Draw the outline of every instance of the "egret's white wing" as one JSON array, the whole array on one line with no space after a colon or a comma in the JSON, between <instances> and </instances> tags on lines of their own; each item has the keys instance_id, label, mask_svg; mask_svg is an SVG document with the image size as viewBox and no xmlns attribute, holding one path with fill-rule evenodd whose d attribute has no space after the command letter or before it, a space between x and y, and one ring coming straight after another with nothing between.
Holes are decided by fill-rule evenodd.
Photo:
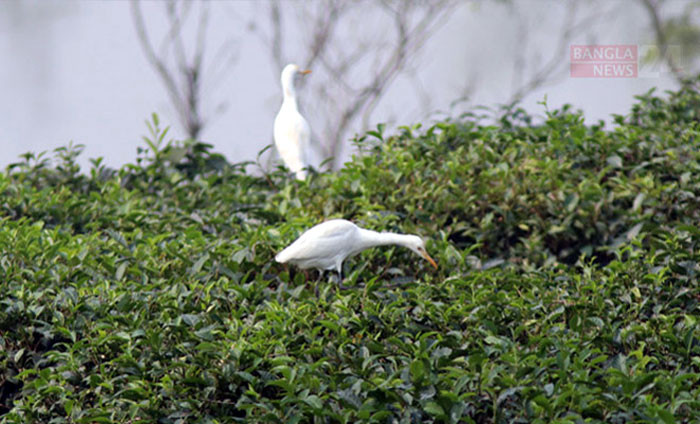
<instances>
[{"instance_id":1,"label":"egret's white wing","mask_svg":"<svg viewBox=\"0 0 700 424\"><path fill-rule=\"evenodd\" d=\"M282 107L275 120L274 127L274 136L277 149L286 166L293 172L297 173L309 165L308 159L310 144L310 128L307 121L295 110L291 108Z\"/></svg>"},{"instance_id":2,"label":"egret's white wing","mask_svg":"<svg viewBox=\"0 0 700 424\"><path fill-rule=\"evenodd\" d=\"M342 246L351 246L355 240L359 231L356 225L346 220L338 219L334 219L325 222L313 227L305 232L294 242L275 257L277 261L283 263L289 261L303 261L326 257L330 260L339 254L343 254ZM348 252L352 249L348 248Z\"/></svg>"}]
</instances>

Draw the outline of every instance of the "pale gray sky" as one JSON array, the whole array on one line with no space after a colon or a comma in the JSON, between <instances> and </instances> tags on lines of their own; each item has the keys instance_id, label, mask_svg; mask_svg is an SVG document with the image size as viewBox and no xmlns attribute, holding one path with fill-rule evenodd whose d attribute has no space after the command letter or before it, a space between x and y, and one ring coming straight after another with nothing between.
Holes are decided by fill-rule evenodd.
<instances>
[{"instance_id":1,"label":"pale gray sky","mask_svg":"<svg viewBox=\"0 0 700 424\"><path fill-rule=\"evenodd\" d=\"M90 157L104 156L106 164L115 167L134 160L146 128L143 121L156 111L163 121L173 126L172 135L177 138L183 135L162 85L146 61L137 41L127 1L63 1L17 0L0 2L0 142L4 154L0 159L0 167L16 161L20 153L55 149L71 141L87 145L81 162L84 166ZM440 29L414 63L418 80L429 95L427 99L416 95L414 81L398 78L375 114L375 120L409 124L423 119L426 110L447 110L463 88L471 82L476 88L470 104L496 105L507 100L513 75L512 58L516 51L527 48L527 58L545 57L552 51L556 32L562 25L561 2L546 0L522 0L514 9L500 2L475 5L465 2ZM262 9L249 0L212 2L210 42L215 45L235 39L236 60L228 76L206 93L209 115L218 102L228 102L228 108L207 127L202 137L232 161L254 159L258 151L271 142L272 123L280 101L278 76L258 38L246 29L245 22L254 22ZM625 79L574 79L564 75L557 83L540 89L525 98L523 105L537 114L543 110L537 103L547 96L550 107L571 103L585 111L588 120L607 119L611 113L626 113L634 96L656 85L663 89L675 87L669 77ZM593 33L595 42L603 44L646 44L650 42L646 18L635 2L612 1L607 4L623 5L623 9ZM160 2L145 2L144 13L156 32L164 30ZM524 19L532 26L530 46L524 46L516 24ZM307 116L311 126L322 116ZM302 94L302 102L314 102Z\"/></svg>"}]
</instances>

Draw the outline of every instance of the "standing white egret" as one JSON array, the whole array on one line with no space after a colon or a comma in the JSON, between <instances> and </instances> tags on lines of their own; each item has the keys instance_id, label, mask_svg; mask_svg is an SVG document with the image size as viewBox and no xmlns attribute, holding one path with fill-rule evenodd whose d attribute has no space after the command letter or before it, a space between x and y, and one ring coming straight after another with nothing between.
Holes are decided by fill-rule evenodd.
<instances>
[{"instance_id":1,"label":"standing white egret","mask_svg":"<svg viewBox=\"0 0 700 424\"><path fill-rule=\"evenodd\" d=\"M306 178L307 172L305 168L309 166L310 128L305 118L299 113L296 99L295 78L299 75L305 75L311 72L310 70L301 70L296 64L287 64L281 74L281 80L283 91L283 102L274 122L274 137L276 148L287 167L296 174L297 179L302 180Z\"/></svg>"},{"instance_id":2,"label":"standing white egret","mask_svg":"<svg viewBox=\"0 0 700 424\"><path fill-rule=\"evenodd\" d=\"M303 269L310 268L316 268L322 271L327 270L337 270L342 283L342 264L345 259L372 247L384 245L398 245L408 248L424 258L437 269L437 264L427 253L423 240L415 235L409 235L386 232L377 232L361 228L349 221L342 219L332 219L317 225L304 232L296 241L275 256L276 261L282 263L292 263Z\"/></svg>"}]
</instances>

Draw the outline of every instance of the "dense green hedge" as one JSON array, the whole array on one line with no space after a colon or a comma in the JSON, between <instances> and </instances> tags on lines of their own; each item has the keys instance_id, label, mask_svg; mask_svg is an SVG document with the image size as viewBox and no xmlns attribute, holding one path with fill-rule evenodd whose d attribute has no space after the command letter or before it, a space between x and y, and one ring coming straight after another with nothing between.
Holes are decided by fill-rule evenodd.
<instances>
[{"instance_id":1,"label":"dense green hedge","mask_svg":"<svg viewBox=\"0 0 700 424\"><path fill-rule=\"evenodd\" d=\"M294 181L280 169L264 174L255 163L230 165L203 143L171 145L154 117L146 145L134 164L110 171L98 160L83 174L75 163L80 147L61 148L51 159L28 154L0 177L0 281L0 422L157 422L161 423L270 422L688 422L700 420L700 287L697 282L700 197L699 93L688 87L674 93L641 96L629 115L613 117L614 124L585 124L583 115L568 108L548 111L540 124L521 110L503 110L491 116L466 115L425 129L415 126L386 137L381 126L355 140L361 153L337 173L315 174L308 183ZM310 226L328 217L345 217L369 228L422 234L441 268L436 272L403 248L373 249L346 263L351 290L341 291L332 283L273 262L273 255Z\"/></svg>"}]
</instances>

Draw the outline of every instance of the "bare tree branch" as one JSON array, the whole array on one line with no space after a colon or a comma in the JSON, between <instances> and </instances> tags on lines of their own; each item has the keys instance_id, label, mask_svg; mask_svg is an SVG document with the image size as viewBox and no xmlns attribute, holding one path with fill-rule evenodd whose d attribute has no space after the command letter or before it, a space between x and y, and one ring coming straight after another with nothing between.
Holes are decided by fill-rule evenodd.
<instances>
[{"instance_id":1,"label":"bare tree branch","mask_svg":"<svg viewBox=\"0 0 700 424\"><path fill-rule=\"evenodd\" d=\"M138 40L149 64L154 68L165 87L168 96L182 126L190 139L198 139L207 122L202 113L202 79L204 72L207 47L207 31L209 24L209 4L205 2L199 3L199 17L195 24L194 47L192 54L188 55L184 37L185 27L193 9L193 2L179 0L169 0L164 3L168 29L160 44L160 54L157 53L149 35L149 31L141 10L140 0L131 0L131 10ZM223 66L232 65L231 60ZM174 58L169 59L171 52Z\"/></svg>"},{"instance_id":2,"label":"bare tree branch","mask_svg":"<svg viewBox=\"0 0 700 424\"><path fill-rule=\"evenodd\" d=\"M280 71L290 53L287 46L282 44L284 36L282 25L285 17L297 11L298 28L308 30L303 52L303 66L315 69L313 77L306 81L314 100L312 110L323 111L324 121L319 124L312 122L312 127L320 129L321 145L325 156L333 158L333 166L338 167L344 142L352 126L356 124L363 126L356 131L365 130L374 111L395 79L406 70L411 58L415 57L427 41L457 5L454 0L435 0L427 2L401 1L383 1L373 4L368 11L368 4L346 0L329 0L313 2L311 8L291 10L285 3L276 0L269 4L271 35L261 37L270 50L270 56ZM363 32L358 34L353 25L357 20L362 20ZM353 33L358 36L351 39L339 39L338 34Z\"/></svg>"},{"instance_id":3,"label":"bare tree branch","mask_svg":"<svg viewBox=\"0 0 700 424\"><path fill-rule=\"evenodd\" d=\"M546 82L551 82L557 70L562 68L562 63L566 62L562 59L566 57L566 53L574 33L574 22L577 10L577 2L569 2L567 5L566 16L562 27L562 31L558 38L558 42L550 59L542 66L533 73L530 78L519 87L515 91L512 95L509 103L513 103L519 101L527 94L542 86ZM518 65L524 68L524 59ZM514 72L518 72L517 67Z\"/></svg>"},{"instance_id":4,"label":"bare tree branch","mask_svg":"<svg viewBox=\"0 0 700 424\"><path fill-rule=\"evenodd\" d=\"M508 103L515 103L522 100L526 95L547 84L553 83L566 74L568 50L573 40L590 29L594 23L601 21L615 12L616 8L603 12L596 10L584 18L577 19L579 2L568 2L566 8L563 24L557 38L557 43L549 59L543 64L531 71L528 78L522 81L522 76L529 67L525 57L527 53L523 49L518 53L513 64L514 80L514 87ZM518 39L525 45L528 35L527 23L521 21L521 26L518 31Z\"/></svg>"},{"instance_id":5,"label":"bare tree branch","mask_svg":"<svg viewBox=\"0 0 700 424\"><path fill-rule=\"evenodd\" d=\"M280 9L280 0L273 0L270 5L270 20L273 34L272 35L270 47L272 51L272 56L276 63L278 72L285 66L286 61L284 57L283 58L282 23Z\"/></svg>"},{"instance_id":6,"label":"bare tree branch","mask_svg":"<svg viewBox=\"0 0 700 424\"><path fill-rule=\"evenodd\" d=\"M641 0L642 3L651 21L652 27L661 56L663 57L678 83L683 83L686 77L683 71L675 61L673 55L663 51L668 48L668 40L666 27L660 16L660 4L655 0Z\"/></svg>"},{"instance_id":7,"label":"bare tree branch","mask_svg":"<svg viewBox=\"0 0 700 424\"><path fill-rule=\"evenodd\" d=\"M332 38L332 34L335 29L335 23L342 12L342 8L345 2L339 1L334 1L327 7L322 3L318 3L322 5L322 10L326 12L320 21L320 25L315 28L308 51L308 56L304 63L306 68L311 68L325 50L329 42Z\"/></svg>"},{"instance_id":8,"label":"bare tree branch","mask_svg":"<svg viewBox=\"0 0 700 424\"><path fill-rule=\"evenodd\" d=\"M131 11L137 34L137 37L147 60L155 69L166 87L166 91L172 103L180 117L184 116L184 111L181 106L183 102L181 98L177 83L174 76L166 66L163 60L157 55L149 38L139 3L139 0L133 0L131 4Z\"/></svg>"}]
</instances>

